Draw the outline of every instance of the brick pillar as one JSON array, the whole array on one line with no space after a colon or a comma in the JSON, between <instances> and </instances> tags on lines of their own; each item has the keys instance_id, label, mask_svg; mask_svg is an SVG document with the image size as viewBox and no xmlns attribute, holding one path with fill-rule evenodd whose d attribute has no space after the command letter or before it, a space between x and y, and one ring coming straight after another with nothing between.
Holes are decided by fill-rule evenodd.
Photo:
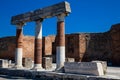
<instances>
[{"instance_id":1,"label":"brick pillar","mask_svg":"<svg viewBox=\"0 0 120 80\"><path fill-rule=\"evenodd\" d=\"M58 19L57 24L57 41L56 54L56 60L57 66L56 70L60 70L64 65L65 59L65 38L64 25L64 19L65 15L58 15L57 18Z\"/></svg>"},{"instance_id":2,"label":"brick pillar","mask_svg":"<svg viewBox=\"0 0 120 80\"><path fill-rule=\"evenodd\" d=\"M24 24L20 24L18 25L17 25L16 29L17 27L16 32L16 48L15 61L15 68L23 68L22 64L22 60L23 48L23 35L22 31L23 33L22 28Z\"/></svg>"},{"instance_id":3,"label":"brick pillar","mask_svg":"<svg viewBox=\"0 0 120 80\"><path fill-rule=\"evenodd\" d=\"M41 20L37 20L36 23L35 37L35 41L34 54L34 68L35 70L42 69L42 18Z\"/></svg>"}]
</instances>

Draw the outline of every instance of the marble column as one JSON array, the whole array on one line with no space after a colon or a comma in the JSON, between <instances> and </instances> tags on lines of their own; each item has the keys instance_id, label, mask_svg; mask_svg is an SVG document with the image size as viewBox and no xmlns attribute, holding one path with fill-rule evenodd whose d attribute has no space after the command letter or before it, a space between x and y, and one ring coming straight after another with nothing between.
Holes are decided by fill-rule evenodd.
<instances>
[{"instance_id":1,"label":"marble column","mask_svg":"<svg viewBox=\"0 0 120 80\"><path fill-rule=\"evenodd\" d=\"M20 23L22 24L16 25L17 26L16 29L16 47L15 60L15 68L23 68L22 64L22 60L23 48L23 25L25 24Z\"/></svg>"},{"instance_id":2,"label":"marble column","mask_svg":"<svg viewBox=\"0 0 120 80\"><path fill-rule=\"evenodd\" d=\"M60 70L64 65L65 59L65 32L64 28L65 20L65 16L63 13L62 15L58 15L57 18L58 19L57 24L57 41L56 54L56 60L57 66L56 70Z\"/></svg>"},{"instance_id":3,"label":"marble column","mask_svg":"<svg viewBox=\"0 0 120 80\"><path fill-rule=\"evenodd\" d=\"M34 68L35 70L39 70L42 69L42 23L43 19L39 19L41 20L37 20L36 23L35 36L35 41L34 54Z\"/></svg>"}]
</instances>

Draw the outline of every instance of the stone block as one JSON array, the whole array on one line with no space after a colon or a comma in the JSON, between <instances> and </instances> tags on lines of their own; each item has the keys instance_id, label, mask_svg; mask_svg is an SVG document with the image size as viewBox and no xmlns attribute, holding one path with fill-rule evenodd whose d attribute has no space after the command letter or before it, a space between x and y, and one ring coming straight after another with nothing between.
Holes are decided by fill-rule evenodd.
<instances>
[{"instance_id":1,"label":"stone block","mask_svg":"<svg viewBox=\"0 0 120 80\"><path fill-rule=\"evenodd\" d=\"M31 58L23 58L23 66L27 68L32 68L33 66L33 62Z\"/></svg>"},{"instance_id":2,"label":"stone block","mask_svg":"<svg viewBox=\"0 0 120 80\"><path fill-rule=\"evenodd\" d=\"M104 73L104 75L107 71L107 62L105 61L93 61L91 62L101 63L103 67Z\"/></svg>"},{"instance_id":3,"label":"stone block","mask_svg":"<svg viewBox=\"0 0 120 80\"><path fill-rule=\"evenodd\" d=\"M8 62L8 66L9 68L13 68L15 65L16 64L11 61L13 60L9 60Z\"/></svg>"},{"instance_id":4,"label":"stone block","mask_svg":"<svg viewBox=\"0 0 120 80\"><path fill-rule=\"evenodd\" d=\"M0 59L0 68L8 68L8 60Z\"/></svg>"},{"instance_id":5,"label":"stone block","mask_svg":"<svg viewBox=\"0 0 120 80\"><path fill-rule=\"evenodd\" d=\"M78 74L91 75L99 76L104 75L103 67L101 63L93 62L65 62L64 69L65 69L65 73L73 73Z\"/></svg>"},{"instance_id":6,"label":"stone block","mask_svg":"<svg viewBox=\"0 0 120 80\"><path fill-rule=\"evenodd\" d=\"M43 57L43 68L45 68L47 70L52 69L52 58L50 57Z\"/></svg>"},{"instance_id":7,"label":"stone block","mask_svg":"<svg viewBox=\"0 0 120 80\"><path fill-rule=\"evenodd\" d=\"M66 58L66 62L75 62L75 59L73 58Z\"/></svg>"}]
</instances>

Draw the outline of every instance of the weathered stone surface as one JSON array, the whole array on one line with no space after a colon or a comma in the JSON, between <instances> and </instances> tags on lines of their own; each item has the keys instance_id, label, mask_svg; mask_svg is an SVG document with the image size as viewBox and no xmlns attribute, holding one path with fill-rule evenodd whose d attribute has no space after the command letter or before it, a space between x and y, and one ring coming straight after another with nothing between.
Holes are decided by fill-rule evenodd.
<instances>
[{"instance_id":1,"label":"weathered stone surface","mask_svg":"<svg viewBox=\"0 0 120 80\"><path fill-rule=\"evenodd\" d=\"M35 11L28 12L14 16L13 16L11 20L11 24L15 25L21 23L33 21L35 21L41 18L48 18L56 16L63 13L69 14L71 12L70 5L68 2L63 2L47 7L35 10Z\"/></svg>"},{"instance_id":2,"label":"weathered stone surface","mask_svg":"<svg viewBox=\"0 0 120 80\"><path fill-rule=\"evenodd\" d=\"M30 58L23 58L23 66L30 69L33 68L33 64L34 64L32 59Z\"/></svg>"},{"instance_id":3,"label":"weathered stone surface","mask_svg":"<svg viewBox=\"0 0 120 80\"><path fill-rule=\"evenodd\" d=\"M101 63L103 68L104 74L106 74L107 70L107 62L105 61L93 61L91 62Z\"/></svg>"},{"instance_id":4,"label":"weathered stone surface","mask_svg":"<svg viewBox=\"0 0 120 80\"><path fill-rule=\"evenodd\" d=\"M99 76L104 75L103 68L102 64L99 62L65 62L65 67L64 65L65 73L75 73L80 74L93 75Z\"/></svg>"},{"instance_id":5,"label":"weathered stone surface","mask_svg":"<svg viewBox=\"0 0 120 80\"><path fill-rule=\"evenodd\" d=\"M66 58L66 60L64 61L69 62L75 62L75 59L73 58Z\"/></svg>"},{"instance_id":6,"label":"weathered stone surface","mask_svg":"<svg viewBox=\"0 0 120 80\"><path fill-rule=\"evenodd\" d=\"M8 62L8 67L10 68L14 68L15 66L15 65L14 61L10 60Z\"/></svg>"},{"instance_id":7,"label":"weathered stone surface","mask_svg":"<svg viewBox=\"0 0 120 80\"><path fill-rule=\"evenodd\" d=\"M107 74L103 76L99 76L85 75L73 74L65 73L61 73L46 71L37 71L29 70L25 70L19 69L21 70L17 69L19 70L8 68L0 68L0 74L4 75L2 76L5 77L5 75L9 75L7 77L8 80L9 76L12 80L14 76L14 78L15 80L15 76L22 77L24 77L26 79L27 76L27 79L35 79L39 80L37 79L42 80L120 80L120 73L119 75L120 71L119 72L120 68L110 67L108 69L108 74L107 72ZM112 72L109 72L110 71L112 70Z\"/></svg>"},{"instance_id":8,"label":"weathered stone surface","mask_svg":"<svg viewBox=\"0 0 120 80\"><path fill-rule=\"evenodd\" d=\"M3 68L8 68L8 60L2 59L0 59L0 67Z\"/></svg>"},{"instance_id":9,"label":"weathered stone surface","mask_svg":"<svg viewBox=\"0 0 120 80\"><path fill-rule=\"evenodd\" d=\"M52 58L50 57L43 57L43 68L45 68L47 70L52 69Z\"/></svg>"}]
</instances>

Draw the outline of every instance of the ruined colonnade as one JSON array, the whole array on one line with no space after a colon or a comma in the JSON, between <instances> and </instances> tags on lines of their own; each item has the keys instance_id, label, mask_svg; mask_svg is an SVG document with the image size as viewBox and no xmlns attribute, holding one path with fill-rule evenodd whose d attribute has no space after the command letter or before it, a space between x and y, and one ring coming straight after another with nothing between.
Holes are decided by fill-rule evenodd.
<instances>
[{"instance_id":1,"label":"ruined colonnade","mask_svg":"<svg viewBox=\"0 0 120 80\"><path fill-rule=\"evenodd\" d=\"M16 42L16 46L15 63L15 67L18 68L22 68L22 62L23 46L23 38L24 36L22 32L23 27L26 22L35 21L36 23L35 36L35 40L34 45L35 43L34 50L34 68L32 69L39 70L37 69L41 70L42 68L42 25L43 19L55 16L57 16L57 39L56 56L56 60L57 66L56 70L58 70L64 66L65 58L65 32L64 27L65 21L65 17L69 12L70 14L70 7L68 2L63 2L61 3L60 3L56 5L54 5L50 7L44 8L45 9L41 10L42 9L36 10L33 12L32 13L30 12L23 14L15 16L12 17L12 24L16 25L17 26L16 35L17 40ZM51 12L48 12L48 14L44 13L41 13L47 10L50 9L51 9ZM56 11L53 11L54 10Z\"/></svg>"}]
</instances>

